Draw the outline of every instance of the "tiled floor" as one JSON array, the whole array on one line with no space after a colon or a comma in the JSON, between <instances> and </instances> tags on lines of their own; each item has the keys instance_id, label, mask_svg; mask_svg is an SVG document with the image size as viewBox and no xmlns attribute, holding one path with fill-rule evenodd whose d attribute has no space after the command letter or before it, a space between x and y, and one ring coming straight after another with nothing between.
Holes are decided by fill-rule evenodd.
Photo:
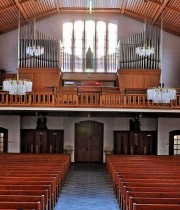
<instances>
[{"instance_id":1,"label":"tiled floor","mask_svg":"<svg viewBox=\"0 0 180 210\"><path fill-rule=\"evenodd\" d=\"M115 198L109 178L104 165L102 164L73 164L69 175L63 188L62 192L56 205L55 210L119 210L118 204Z\"/></svg>"}]
</instances>

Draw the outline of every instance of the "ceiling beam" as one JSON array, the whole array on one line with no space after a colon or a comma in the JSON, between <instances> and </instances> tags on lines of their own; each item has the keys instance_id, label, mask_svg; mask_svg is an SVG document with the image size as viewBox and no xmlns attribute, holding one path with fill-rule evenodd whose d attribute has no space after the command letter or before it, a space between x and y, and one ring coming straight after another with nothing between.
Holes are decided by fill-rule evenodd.
<instances>
[{"instance_id":1,"label":"ceiling beam","mask_svg":"<svg viewBox=\"0 0 180 210\"><path fill-rule=\"evenodd\" d=\"M93 13L104 13L107 14L105 13L113 14L111 13L119 14L121 13L121 9L107 8L97 8L92 10L92 14L90 15L93 15ZM69 13L67 12L74 13L79 13L83 12L81 13L87 13L88 15L88 11L87 8L76 8L72 7L74 8L68 7L64 7L60 9L60 12L63 13Z\"/></svg>"},{"instance_id":2,"label":"ceiling beam","mask_svg":"<svg viewBox=\"0 0 180 210\"><path fill-rule=\"evenodd\" d=\"M180 9L169 5L165 6L169 9L174 11L180 13Z\"/></svg>"},{"instance_id":3,"label":"ceiling beam","mask_svg":"<svg viewBox=\"0 0 180 210\"><path fill-rule=\"evenodd\" d=\"M42 18L49 17L49 16L57 14L57 9L50 9L50 10L43 12L35 16L36 17L31 17L31 19L37 18L35 19L37 20L41 20Z\"/></svg>"},{"instance_id":4,"label":"ceiling beam","mask_svg":"<svg viewBox=\"0 0 180 210\"><path fill-rule=\"evenodd\" d=\"M24 3L30 1L37 1L35 0L18 0L19 3Z\"/></svg>"},{"instance_id":5,"label":"ceiling beam","mask_svg":"<svg viewBox=\"0 0 180 210\"><path fill-rule=\"evenodd\" d=\"M158 5L162 5L162 3L156 0L146 0L153 3L154 3Z\"/></svg>"},{"instance_id":6,"label":"ceiling beam","mask_svg":"<svg viewBox=\"0 0 180 210\"><path fill-rule=\"evenodd\" d=\"M124 14L125 13L126 5L127 7L128 0L123 0L121 6L120 10L121 8L121 14Z\"/></svg>"},{"instance_id":7,"label":"ceiling beam","mask_svg":"<svg viewBox=\"0 0 180 210\"><path fill-rule=\"evenodd\" d=\"M60 13L60 5L59 0L55 0L55 4L57 8L57 12Z\"/></svg>"},{"instance_id":8,"label":"ceiling beam","mask_svg":"<svg viewBox=\"0 0 180 210\"><path fill-rule=\"evenodd\" d=\"M3 11L17 6L16 5L15 3L12 3L3 7L0 7L0 11Z\"/></svg>"},{"instance_id":9,"label":"ceiling beam","mask_svg":"<svg viewBox=\"0 0 180 210\"><path fill-rule=\"evenodd\" d=\"M20 4L18 0L13 0L16 5L21 13L21 14L26 21L28 21L28 15L27 17L26 13L23 8L21 4Z\"/></svg>"},{"instance_id":10,"label":"ceiling beam","mask_svg":"<svg viewBox=\"0 0 180 210\"><path fill-rule=\"evenodd\" d=\"M154 24L159 18L163 12L163 11L170 1L171 0L164 0L162 5L160 7L153 19Z\"/></svg>"},{"instance_id":11,"label":"ceiling beam","mask_svg":"<svg viewBox=\"0 0 180 210\"><path fill-rule=\"evenodd\" d=\"M178 29L168 25L164 24L163 25L163 30L167 32L175 35L179 37L180 37L180 31ZM125 15L130 17L139 21L144 22L144 20L143 16L141 16L134 12L128 11L126 9L125 14ZM161 27L160 23L155 23L156 26L160 28Z\"/></svg>"}]
</instances>

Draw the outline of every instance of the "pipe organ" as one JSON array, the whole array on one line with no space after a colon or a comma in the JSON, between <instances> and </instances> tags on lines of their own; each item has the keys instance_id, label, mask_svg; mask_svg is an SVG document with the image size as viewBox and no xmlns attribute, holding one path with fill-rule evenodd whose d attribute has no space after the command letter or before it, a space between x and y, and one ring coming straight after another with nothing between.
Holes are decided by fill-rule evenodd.
<instances>
[{"instance_id":1,"label":"pipe organ","mask_svg":"<svg viewBox=\"0 0 180 210\"><path fill-rule=\"evenodd\" d=\"M63 50L63 45L60 41L46 35L36 30L35 21L32 21L25 25L19 28L19 48L18 68L57 68L62 67L62 70L67 68L69 64L69 68L68 72L74 71L70 65L73 62L72 59L76 59L71 55L67 56L67 54ZM116 68L121 69L160 69L160 29L155 26L151 23L147 21L145 30L139 33L127 38L121 39L118 44L115 54L115 57L109 58L113 61L109 61L107 62L118 63ZM136 51L137 48L145 47L147 46L153 47L154 53L146 56L138 55ZM110 69L104 69L104 72L109 72Z\"/></svg>"},{"instance_id":2,"label":"pipe organ","mask_svg":"<svg viewBox=\"0 0 180 210\"><path fill-rule=\"evenodd\" d=\"M35 23L35 21L31 21L26 25L19 28L19 52L18 54L19 56L18 60L19 66L17 67L22 68L57 68L59 67L60 45L60 41L53 38L36 30Z\"/></svg>"},{"instance_id":3,"label":"pipe organ","mask_svg":"<svg viewBox=\"0 0 180 210\"><path fill-rule=\"evenodd\" d=\"M159 69L160 67L160 29L153 25L149 22L147 22L146 26L146 30L143 31L130 37L122 39L119 42L119 68L122 69ZM148 47L146 46L153 47L154 49L154 53L150 55L147 56L139 55L135 52L138 47Z\"/></svg>"}]
</instances>

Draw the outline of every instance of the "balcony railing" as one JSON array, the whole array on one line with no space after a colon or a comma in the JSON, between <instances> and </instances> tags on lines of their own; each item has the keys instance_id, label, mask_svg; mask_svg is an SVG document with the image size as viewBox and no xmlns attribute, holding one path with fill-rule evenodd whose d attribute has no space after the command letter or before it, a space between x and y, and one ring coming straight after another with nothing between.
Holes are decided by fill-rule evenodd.
<instances>
[{"instance_id":1,"label":"balcony railing","mask_svg":"<svg viewBox=\"0 0 180 210\"><path fill-rule=\"evenodd\" d=\"M154 103L147 99L147 93L130 93L124 92L120 93L116 91L112 92L102 92L104 91L90 92L77 91L71 92L64 92L56 91L54 92L35 92L29 93L25 95L10 95L6 92L0 92L0 106L3 107L88 107L93 108L91 107L102 108L138 108L145 109L149 108L162 109L180 109L180 93L177 94L177 99L172 101L168 104L162 103Z\"/></svg>"}]
</instances>

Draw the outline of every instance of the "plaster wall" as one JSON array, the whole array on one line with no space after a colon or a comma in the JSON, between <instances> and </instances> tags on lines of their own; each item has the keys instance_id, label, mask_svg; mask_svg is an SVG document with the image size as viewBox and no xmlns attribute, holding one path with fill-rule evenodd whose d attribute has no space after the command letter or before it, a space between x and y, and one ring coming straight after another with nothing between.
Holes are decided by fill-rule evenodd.
<instances>
[{"instance_id":1,"label":"plaster wall","mask_svg":"<svg viewBox=\"0 0 180 210\"><path fill-rule=\"evenodd\" d=\"M8 131L8 152L11 153L19 153L20 149L20 116L16 116L4 115L2 116L0 116L0 127L6 128Z\"/></svg>"},{"instance_id":2,"label":"plaster wall","mask_svg":"<svg viewBox=\"0 0 180 210\"><path fill-rule=\"evenodd\" d=\"M158 155L169 155L169 132L175 130L180 130L180 119L178 118L159 118L158 121Z\"/></svg>"}]
</instances>

